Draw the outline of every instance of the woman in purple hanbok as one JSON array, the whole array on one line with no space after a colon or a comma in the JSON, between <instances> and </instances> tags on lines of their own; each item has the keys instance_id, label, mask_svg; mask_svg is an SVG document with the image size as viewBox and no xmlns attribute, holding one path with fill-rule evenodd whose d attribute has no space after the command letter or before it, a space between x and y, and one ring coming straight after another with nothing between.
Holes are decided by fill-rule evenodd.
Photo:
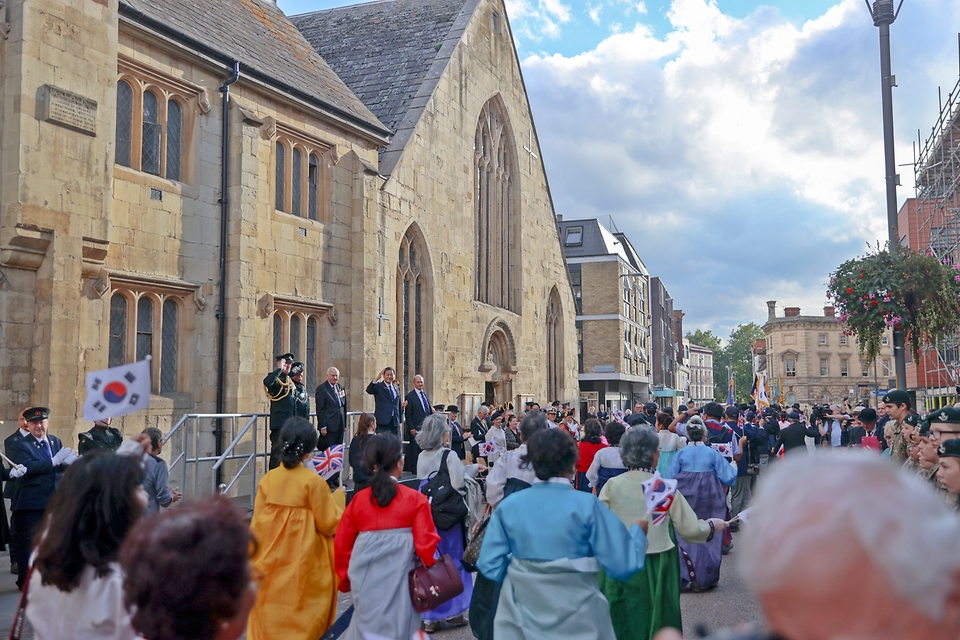
<instances>
[{"instance_id":1,"label":"woman in purple hanbok","mask_svg":"<svg viewBox=\"0 0 960 640\"><path fill-rule=\"evenodd\" d=\"M449 449L451 440L451 425L442 413L432 413L425 419L417 436L417 441L422 451L417 460L417 478L424 482L440 469L441 463L445 461L448 469L452 487L465 495L465 470L462 461ZM464 524L460 523L449 529L438 531L440 538L438 548L439 554L449 554L459 571L464 587L464 592L436 608L423 613L424 628L429 634L441 629L442 622L449 626L465 626L468 622L466 614L469 608L473 590L472 576L460 565L464 550Z\"/></svg>"},{"instance_id":2,"label":"woman in purple hanbok","mask_svg":"<svg viewBox=\"0 0 960 640\"><path fill-rule=\"evenodd\" d=\"M701 419L694 417L687 422L688 446L678 452L663 477L676 479L678 483L677 489L686 499L698 518L704 520L715 518L725 519L727 512L725 491L723 485L730 487L736 482L736 471L722 455L704 442L706 429ZM679 538L681 581L681 588L699 591L714 587L718 583L722 556L722 536L717 536L707 542L693 545Z\"/></svg>"}]
</instances>

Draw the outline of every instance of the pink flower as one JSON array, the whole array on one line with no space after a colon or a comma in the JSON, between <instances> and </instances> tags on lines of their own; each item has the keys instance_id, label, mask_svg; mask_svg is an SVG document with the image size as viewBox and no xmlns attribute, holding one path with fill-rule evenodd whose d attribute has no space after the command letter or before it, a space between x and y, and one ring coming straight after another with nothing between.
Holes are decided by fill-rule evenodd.
<instances>
[{"instance_id":1,"label":"pink flower","mask_svg":"<svg viewBox=\"0 0 960 640\"><path fill-rule=\"evenodd\" d=\"M883 299L883 302L887 302L887 303L891 301L890 297L889 296L885 296Z\"/></svg>"}]
</instances>

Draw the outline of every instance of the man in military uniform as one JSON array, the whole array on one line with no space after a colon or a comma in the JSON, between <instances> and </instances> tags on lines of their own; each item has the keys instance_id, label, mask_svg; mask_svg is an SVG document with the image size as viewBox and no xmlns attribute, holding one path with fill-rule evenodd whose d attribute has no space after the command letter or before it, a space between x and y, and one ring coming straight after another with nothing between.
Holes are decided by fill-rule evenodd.
<instances>
[{"instance_id":1,"label":"man in military uniform","mask_svg":"<svg viewBox=\"0 0 960 640\"><path fill-rule=\"evenodd\" d=\"M310 410L309 403L309 395L306 390L303 380L305 373L305 365L301 362L294 362L291 366L289 374L290 378L294 384L294 389L293 393L295 404L294 415L305 419L309 419Z\"/></svg>"},{"instance_id":2,"label":"man in military uniform","mask_svg":"<svg viewBox=\"0 0 960 640\"><path fill-rule=\"evenodd\" d=\"M956 438L942 441L938 447L937 453L940 459L940 465L937 473L937 477L943 487L952 497L951 504L956 508L960 509L960 503L957 498L960 494L960 439ZM950 407L940 410L953 412L948 415L948 420L957 420L956 424L960 424L960 413Z\"/></svg>"},{"instance_id":3,"label":"man in military uniform","mask_svg":"<svg viewBox=\"0 0 960 640\"><path fill-rule=\"evenodd\" d=\"M881 401L885 406L889 421L884 428L891 427L893 435L891 449L891 460L901 464L905 463L908 457L908 443L903 433L903 422L911 412L910 398L906 391L895 389L883 396Z\"/></svg>"},{"instance_id":4,"label":"man in military uniform","mask_svg":"<svg viewBox=\"0 0 960 640\"><path fill-rule=\"evenodd\" d=\"M940 483L937 476L940 465L940 459L937 453L937 445L932 436L930 419L939 420L940 411L934 411L927 419L922 421L918 430L918 441L920 476L929 483L940 495L949 500L949 495Z\"/></svg>"},{"instance_id":5,"label":"man in military uniform","mask_svg":"<svg viewBox=\"0 0 960 640\"><path fill-rule=\"evenodd\" d=\"M96 449L103 449L111 451L116 451L122 443L123 438L121 432L117 429L110 426L112 419L108 417L94 422L93 428L87 432L83 432L78 435L78 451L81 455L89 451Z\"/></svg>"},{"instance_id":6,"label":"man in military uniform","mask_svg":"<svg viewBox=\"0 0 960 640\"><path fill-rule=\"evenodd\" d=\"M269 468L272 469L278 466L281 445L279 441L281 428L288 418L297 415L296 386L290 376L291 371L295 358L292 352L275 357L277 368L266 376L263 381L264 389L270 401L270 432L271 450Z\"/></svg>"}]
</instances>

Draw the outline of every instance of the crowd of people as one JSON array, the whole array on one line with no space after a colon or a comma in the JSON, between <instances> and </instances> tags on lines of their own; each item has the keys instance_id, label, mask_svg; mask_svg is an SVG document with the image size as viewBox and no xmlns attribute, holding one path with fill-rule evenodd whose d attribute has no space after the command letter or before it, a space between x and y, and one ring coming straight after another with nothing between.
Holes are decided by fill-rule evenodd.
<instances>
[{"instance_id":1,"label":"crowd of people","mask_svg":"<svg viewBox=\"0 0 960 640\"><path fill-rule=\"evenodd\" d=\"M376 410L361 414L343 460L351 467L352 486L323 478L312 465L317 450L343 444L347 428L346 394L333 367L316 392L316 424L295 363L286 354L263 383L271 402L270 467L259 483L251 518L221 496L168 509L182 497L168 485L160 431L151 428L127 441L107 420L80 436L76 453L47 432L49 411L35 406L20 412L20 429L6 440L3 476L12 499L10 531L0 518L0 541L9 542L23 592L22 611L38 638L219 638L317 640L333 628L350 640L373 637L406 640L415 634L468 625L478 640L576 639L667 640L682 634L681 593L716 588L724 555L740 544L745 575L762 606L768 627L752 637L813 638L956 638L960 632L960 408L944 407L921 419L906 392L893 390L874 408L836 405L811 408L690 403L678 410L647 402L625 412L589 406L582 417L563 403L483 406L462 425L456 405L432 405L419 375L413 390L403 396L389 367L367 386ZM411 596L410 572L443 566L456 588L425 611ZM666 490L659 513L644 499L650 486ZM337 619L338 593L349 593L350 611ZM912 553L919 543L931 554Z\"/></svg>"}]
</instances>

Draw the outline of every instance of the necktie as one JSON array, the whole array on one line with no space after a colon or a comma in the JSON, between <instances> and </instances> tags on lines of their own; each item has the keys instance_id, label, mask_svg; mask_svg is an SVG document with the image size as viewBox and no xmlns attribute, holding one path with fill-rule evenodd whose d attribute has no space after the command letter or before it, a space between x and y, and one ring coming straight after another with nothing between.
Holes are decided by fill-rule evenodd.
<instances>
[{"instance_id":1,"label":"necktie","mask_svg":"<svg viewBox=\"0 0 960 640\"><path fill-rule=\"evenodd\" d=\"M389 387L392 399L395 399L396 397L396 392L394 386L391 384Z\"/></svg>"},{"instance_id":2,"label":"necktie","mask_svg":"<svg viewBox=\"0 0 960 640\"><path fill-rule=\"evenodd\" d=\"M427 401L425 393L421 390L419 392L421 399L425 412L429 414L430 413L430 409L427 403Z\"/></svg>"},{"instance_id":3,"label":"necktie","mask_svg":"<svg viewBox=\"0 0 960 640\"><path fill-rule=\"evenodd\" d=\"M46 440L41 440L39 441L46 455L52 459L52 455L51 450L49 444Z\"/></svg>"}]
</instances>

